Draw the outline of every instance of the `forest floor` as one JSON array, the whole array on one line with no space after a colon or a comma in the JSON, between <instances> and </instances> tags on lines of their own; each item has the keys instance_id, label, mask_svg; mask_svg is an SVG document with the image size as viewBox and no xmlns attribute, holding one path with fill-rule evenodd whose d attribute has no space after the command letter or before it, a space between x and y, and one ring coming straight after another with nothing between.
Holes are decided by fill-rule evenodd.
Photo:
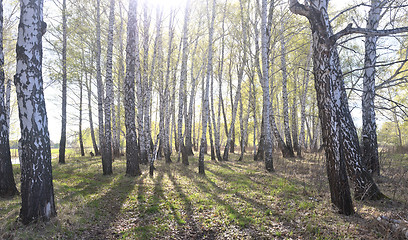
<instances>
[{"instance_id":1,"label":"forest floor","mask_svg":"<svg viewBox=\"0 0 408 240\"><path fill-rule=\"evenodd\" d=\"M382 176L377 179L380 188L389 197L381 201L354 201L356 214L352 216L339 215L331 206L323 155L319 154L307 154L301 159L284 159L278 156L274 158L275 172L267 173L262 162L254 162L251 156L246 156L245 161L238 162L238 155L232 154L228 162L213 162L206 155L206 176L200 176L197 172L197 157L190 157L190 165L186 167L180 163L174 162L168 166L163 160L156 161L156 170L153 177L149 177L147 166L142 165L143 176L133 178L125 176L125 157L115 160L113 165L114 175L103 177L100 157L70 157L65 165L58 164L56 159L52 161L56 204L58 216L46 224L40 223L24 226L18 220L20 205L20 196L9 199L0 199L0 239L380 239L403 239L400 229L407 227L408 215L408 155L400 154L381 153ZM20 180L20 165L14 165L15 179Z\"/></svg>"}]
</instances>

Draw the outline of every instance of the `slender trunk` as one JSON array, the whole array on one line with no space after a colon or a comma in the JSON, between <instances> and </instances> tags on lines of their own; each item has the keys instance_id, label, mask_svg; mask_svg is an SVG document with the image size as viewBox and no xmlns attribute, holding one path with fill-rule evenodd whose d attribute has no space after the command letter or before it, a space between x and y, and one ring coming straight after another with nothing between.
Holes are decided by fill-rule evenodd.
<instances>
[{"instance_id":1,"label":"slender trunk","mask_svg":"<svg viewBox=\"0 0 408 240\"><path fill-rule=\"evenodd\" d=\"M380 169L378 153L378 147L376 129L376 124L374 104L375 92L375 79L376 71L375 67L377 60L376 48L378 36L366 36L365 41L365 52L364 71L363 84L362 107L362 117L363 121L362 134L363 151L362 160L368 171L373 175L380 175ZM366 28L368 29L377 30L381 16L381 9L380 5L382 4L380 0L371 0L371 9L370 9Z\"/></svg>"},{"instance_id":2,"label":"slender trunk","mask_svg":"<svg viewBox=\"0 0 408 240\"><path fill-rule=\"evenodd\" d=\"M201 69L198 73L196 77L194 75L194 65L195 61L193 59L191 62L191 78L192 84L190 94L189 104L188 108L188 112L186 111L186 115L185 134L185 145L186 151L189 156L194 155L192 150L193 146L192 141L192 126L193 108L195 101L195 97L196 79L199 77ZM195 40L195 44L194 49L192 55L193 58L196 54L198 43L198 35ZM201 25L201 20L199 23L198 29L200 29ZM185 106L185 111L187 107L188 106Z\"/></svg>"},{"instance_id":3,"label":"slender trunk","mask_svg":"<svg viewBox=\"0 0 408 240\"><path fill-rule=\"evenodd\" d=\"M292 142L291 133L290 135L289 118L289 104L287 88L287 78L286 57L286 48L284 36L284 21L282 21L281 24L281 59L282 81L282 92L283 108L284 128L284 132L286 143L286 147L290 153L290 154L294 156Z\"/></svg>"},{"instance_id":4,"label":"slender trunk","mask_svg":"<svg viewBox=\"0 0 408 240\"><path fill-rule=\"evenodd\" d=\"M151 113L150 109L151 103L151 83L152 79L150 79L148 74L149 72L149 30L150 26L151 16L148 16L147 2L144 2L143 9L144 19L143 26L144 24L143 35L143 75L142 84L144 89L142 94L143 96L143 126L144 142L139 143L145 147L143 147L144 151L142 151L142 163L149 163L151 159L151 140L152 142L151 135L151 118L150 120ZM152 66L151 73L152 74L155 72ZM154 59L151 65L154 66Z\"/></svg>"},{"instance_id":5,"label":"slender trunk","mask_svg":"<svg viewBox=\"0 0 408 240\"><path fill-rule=\"evenodd\" d=\"M202 110L202 133L200 146L199 161L198 159L199 165L199 174L205 174L204 163L204 158L205 148L207 147L206 140L207 125L209 117L209 85L213 72L213 43L214 25L216 14L216 0L213 0L212 11L212 17L209 32L208 56L207 70L206 74L205 87L205 91L203 88L204 96L204 102ZM208 0L207 3L208 5Z\"/></svg>"},{"instance_id":6,"label":"slender trunk","mask_svg":"<svg viewBox=\"0 0 408 240\"><path fill-rule=\"evenodd\" d=\"M138 41L137 16L137 0L130 0L129 3L128 19L127 32L126 59L126 77L124 83L124 98L125 116L126 138L126 175L131 176L135 176L142 175L139 166L139 159L137 143L136 128L135 119L136 115L135 110L135 83L136 79L140 78L140 64L138 54L139 54L138 47L139 39Z\"/></svg>"},{"instance_id":7,"label":"slender trunk","mask_svg":"<svg viewBox=\"0 0 408 240\"><path fill-rule=\"evenodd\" d=\"M113 88L112 65L113 41L114 14L115 0L110 0L109 26L108 33L107 61L106 66L106 71L105 82L106 86L105 109L105 157L102 158L103 172L104 175L108 175L112 174L112 163L113 159L112 148L112 125L111 127L112 109L113 101L112 97L114 93Z\"/></svg>"},{"instance_id":8,"label":"slender trunk","mask_svg":"<svg viewBox=\"0 0 408 240\"><path fill-rule=\"evenodd\" d=\"M124 62L123 51L124 53L123 34L123 29L124 19L122 15L122 4L119 4L120 19L121 19L120 23L119 34L119 58L118 60L120 64L119 63L118 86L117 103L117 107L116 109L117 113L112 115L115 131L114 130L113 141L113 155L115 158L119 158L121 153L121 143L120 139L121 133L121 101L122 101L121 97L123 89L122 84L123 84L124 74L124 66L122 63ZM114 108L112 114L115 110ZM116 119L115 117L116 114Z\"/></svg>"},{"instance_id":9,"label":"slender trunk","mask_svg":"<svg viewBox=\"0 0 408 240\"><path fill-rule=\"evenodd\" d=\"M309 75L310 67L310 62L312 51L312 44L310 47L309 53L307 57L306 68L305 74L303 82L303 90L301 98L302 99L300 103L301 105L301 116L300 131L299 142L299 146L300 156L301 154L302 148L306 149L305 132L306 112L306 102L308 90L309 80L310 73Z\"/></svg>"},{"instance_id":10,"label":"slender trunk","mask_svg":"<svg viewBox=\"0 0 408 240\"><path fill-rule=\"evenodd\" d=\"M171 155L171 146L170 144L171 138L169 135L169 130L171 131L170 121L169 104L168 106L170 97L169 90L170 69L171 65L171 58L173 50L172 45L173 47L174 29L174 13L175 12L171 11L169 26L169 44L168 48L167 67L166 75L165 79L163 107L164 108L165 118L163 139L164 145L164 151L165 159L166 163L170 163L172 162L170 157ZM173 89L175 89L175 86L173 86Z\"/></svg>"},{"instance_id":11,"label":"slender trunk","mask_svg":"<svg viewBox=\"0 0 408 240\"><path fill-rule=\"evenodd\" d=\"M88 75L86 71L85 73L85 78L87 82L86 87L87 87L88 99L88 106L89 120L91 135L92 142L94 151L96 156L100 155L98 147L96 142L95 133L93 125L93 121L92 104L91 106L92 98L92 81L90 76L89 81L88 83Z\"/></svg>"},{"instance_id":12,"label":"slender trunk","mask_svg":"<svg viewBox=\"0 0 408 240\"><path fill-rule=\"evenodd\" d=\"M101 73L101 40L100 11L100 0L97 0L97 5L96 12L97 10L96 35L96 77L97 82L98 114L98 131L100 147L99 148L101 153L102 159L102 165L104 166L107 156L106 157L105 140L104 132L103 109L103 100L104 92Z\"/></svg>"},{"instance_id":13,"label":"slender trunk","mask_svg":"<svg viewBox=\"0 0 408 240\"><path fill-rule=\"evenodd\" d=\"M67 114L66 110L67 104L67 29L66 6L66 0L63 0L62 5L62 28L63 33L62 54L62 104L61 135L59 149L59 164L65 164L65 158L66 136L66 126Z\"/></svg>"},{"instance_id":14,"label":"slender trunk","mask_svg":"<svg viewBox=\"0 0 408 240\"><path fill-rule=\"evenodd\" d=\"M83 88L82 75L80 78L79 85L80 91L79 96L80 100L79 107L79 141L81 156L85 156L83 140L82 133L82 114L83 108L82 110L83 100Z\"/></svg>"},{"instance_id":15,"label":"slender trunk","mask_svg":"<svg viewBox=\"0 0 408 240\"><path fill-rule=\"evenodd\" d=\"M14 178L12 165L11 158L9 142L9 116L10 114L9 107L7 107L7 100L9 103L9 98L10 94L8 93L10 86L10 81L8 81L7 91L5 94L5 81L4 64L3 41L3 5L2 0L0 0L0 197L11 197L19 193L18 192Z\"/></svg>"},{"instance_id":16,"label":"slender trunk","mask_svg":"<svg viewBox=\"0 0 408 240\"><path fill-rule=\"evenodd\" d=\"M187 114L182 110L184 110L185 98L185 87L187 79L187 71L188 49L188 26L190 11L190 0L188 0L186 4L185 15L183 30L183 36L182 40L183 44L182 55L181 72L179 90L179 95L178 118L178 141L179 145L178 158L180 159L181 152L184 152L184 137L182 132L183 120L184 114ZM189 165L188 158L183 156L183 165Z\"/></svg>"},{"instance_id":17,"label":"slender trunk","mask_svg":"<svg viewBox=\"0 0 408 240\"><path fill-rule=\"evenodd\" d=\"M270 124L270 114L272 110L269 93L269 40L269 34L270 34L267 30L267 0L262 0L261 17L261 32L262 66L262 77L261 81L263 92L263 106L264 104L263 113L263 118L264 124L263 129L265 139L263 144L264 150L265 155L264 156L265 167L268 172L274 171L273 162L272 149L273 145L272 140Z\"/></svg>"},{"instance_id":18,"label":"slender trunk","mask_svg":"<svg viewBox=\"0 0 408 240\"><path fill-rule=\"evenodd\" d=\"M56 216L51 160L51 152L46 109L43 89L42 66L42 36L46 31L46 25L43 21L43 0L31 0L29 1L20 1L20 22L18 29L18 35L16 51L17 61L17 66L15 78L15 83L18 102L21 136L19 142L21 153L20 157L21 179L21 195L22 201L20 213L20 218L24 225L37 220L44 221L49 221L52 217Z\"/></svg>"}]
</instances>

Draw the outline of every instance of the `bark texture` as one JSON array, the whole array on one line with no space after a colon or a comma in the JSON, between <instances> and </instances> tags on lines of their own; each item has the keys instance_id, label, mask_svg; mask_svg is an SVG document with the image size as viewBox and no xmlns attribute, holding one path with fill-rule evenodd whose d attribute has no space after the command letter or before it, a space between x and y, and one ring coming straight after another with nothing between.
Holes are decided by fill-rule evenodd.
<instances>
[{"instance_id":1,"label":"bark texture","mask_svg":"<svg viewBox=\"0 0 408 240\"><path fill-rule=\"evenodd\" d=\"M46 24L43 20L43 0L22 0L20 3L20 20L16 50L17 62L15 81L18 102L21 136L19 143L20 147L21 187L22 206L20 212L20 218L24 224L39 220L46 221L56 215L52 177L51 156L50 141L48 129L48 123L43 90L42 67L42 36L46 30Z\"/></svg>"},{"instance_id":2,"label":"bark texture","mask_svg":"<svg viewBox=\"0 0 408 240\"><path fill-rule=\"evenodd\" d=\"M139 166L139 159L137 141L135 119L135 84L136 78L140 78L139 70L140 66L139 59L136 55L139 55L138 46L137 21L137 0L130 0L129 3L128 19L127 32L126 61L126 77L124 83L124 98L125 116L126 138L126 175L131 176L135 176L142 175Z\"/></svg>"}]
</instances>

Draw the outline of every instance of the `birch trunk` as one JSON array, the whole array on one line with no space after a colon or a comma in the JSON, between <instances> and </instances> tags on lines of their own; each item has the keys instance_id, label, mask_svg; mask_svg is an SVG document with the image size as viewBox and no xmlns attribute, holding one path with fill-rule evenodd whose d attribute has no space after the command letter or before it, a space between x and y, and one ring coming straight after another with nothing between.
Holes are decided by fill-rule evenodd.
<instances>
[{"instance_id":1,"label":"birch trunk","mask_svg":"<svg viewBox=\"0 0 408 240\"><path fill-rule=\"evenodd\" d=\"M87 82L86 86L87 88L88 106L89 122L91 134L91 137L94 151L96 156L100 155L98 147L96 141L94 128L93 124L93 120L92 105L91 106L92 98L92 81L90 76L89 81L88 83L88 75L86 71L85 73L85 77Z\"/></svg>"},{"instance_id":2,"label":"birch trunk","mask_svg":"<svg viewBox=\"0 0 408 240\"><path fill-rule=\"evenodd\" d=\"M169 29L169 40L168 49L167 64L167 68L165 80L164 95L164 100L163 100L165 116L165 122L163 138L164 146L164 151L165 159L166 163L170 163L172 162L170 157L171 155L171 147L170 143L171 139L169 132L171 129L170 123L169 102L170 98L169 83L170 76L171 58L173 50L174 26L174 13L172 10L170 14ZM175 86L173 86L173 89L175 89Z\"/></svg>"},{"instance_id":3,"label":"birch trunk","mask_svg":"<svg viewBox=\"0 0 408 240\"><path fill-rule=\"evenodd\" d=\"M362 156L363 162L369 172L373 175L380 175L380 168L378 154L378 147L376 129L376 124L374 104L375 92L375 77L376 71L375 67L377 59L376 47L378 36L366 36L365 41L365 52L364 71L363 84L362 107L362 115L363 123L362 132L363 154ZM381 16L381 1L377 0L371 0L371 8L369 12L366 29L377 30Z\"/></svg>"},{"instance_id":4,"label":"birch trunk","mask_svg":"<svg viewBox=\"0 0 408 240\"><path fill-rule=\"evenodd\" d=\"M122 101L121 97L123 89L122 87L124 76L124 65L119 63L119 68L117 88L118 88L117 101L117 106L116 110L117 112L115 115L115 107L112 108L112 121L114 126L113 135L113 155L116 159L120 157L121 147L120 139L121 131L121 101ZM122 5L120 2L119 7L120 16L121 22L120 20L119 37L119 57L118 62L123 63L124 61L123 54L124 50L123 41L123 22L122 9Z\"/></svg>"},{"instance_id":5,"label":"birch trunk","mask_svg":"<svg viewBox=\"0 0 408 240\"><path fill-rule=\"evenodd\" d=\"M286 148L291 153L289 154L294 156L293 149L292 140L290 132L289 119L289 104L287 88L287 78L286 57L286 45L284 35L284 21L282 21L281 24L281 59L282 81L282 95L283 105L284 127L284 132L286 143Z\"/></svg>"},{"instance_id":6,"label":"birch trunk","mask_svg":"<svg viewBox=\"0 0 408 240\"><path fill-rule=\"evenodd\" d=\"M212 11L212 15L210 27L209 32L208 57L207 70L206 74L205 87L205 91L203 88L204 96L203 100L202 117L202 132L200 144L200 150L198 164L199 170L199 174L205 174L204 163L204 156L207 145L206 135L207 131L207 122L209 118L209 85L211 77L213 73L213 43L214 25L216 14L216 0L213 0ZM208 0L207 3L208 5Z\"/></svg>"},{"instance_id":7,"label":"birch trunk","mask_svg":"<svg viewBox=\"0 0 408 240\"><path fill-rule=\"evenodd\" d=\"M142 95L144 96L143 103L143 123L144 143L140 143L144 145L144 152L142 152L142 163L150 163L151 157L151 150L152 152L151 145L152 140L151 137L151 121L150 116L151 116L150 112L151 100L151 80L148 75L149 71L149 30L150 26L151 16L148 16L147 2L144 2L143 10L144 14L144 19L143 26L144 24L143 35L143 76L142 83L144 87ZM153 68L150 74L153 74L154 70ZM153 60L152 66L154 66L154 62Z\"/></svg>"},{"instance_id":8,"label":"birch trunk","mask_svg":"<svg viewBox=\"0 0 408 240\"><path fill-rule=\"evenodd\" d=\"M179 97L178 116L178 120L177 124L178 130L177 134L178 136L178 145L179 149L178 153L178 157L180 160L180 155L184 150L184 137L182 131L183 122L183 118L185 113L183 112L184 108L185 100L185 87L187 79L187 71L188 49L188 27L190 11L190 0L188 0L186 4L185 15L183 30L183 34L182 43L183 43L182 56L181 70L179 90ZM189 165L188 159L187 157L183 157L182 161L184 165Z\"/></svg>"},{"instance_id":9,"label":"birch trunk","mask_svg":"<svg viewBox=\"0 0 408 240\"><path fill-rule=\"evenodd\" d=\"M82 109L83 101L83 88L82 75L80 78L79 85L80 91L79 96L80 100L79 107L79 144L80 146L81 156L85 156L84 146L83 142L82 131L82 117L83 107Z\"/></svg>"},{"instance_id":10,"label":"birch trunk","mask_svg":"<svg viewBox=\"0 0 408 240\"><path fill-rule=\"evenodd\" d=\"M273 145L272 140L270 124L270 114L272 110L269 93L269 38L269 32L267 32L267 0L262 0L261 15L261 41L262 63L262 77L261 81L263 93L263 106L264 104L263 112L264 124L263 128L265 137L263 146L264 148L264 157L265 167L268 172L274 171L273 162L272 149Z\"/></svg>"},{"instance_id":11,"label":"birch trunk","mask_svg":"<svg viewBox=\"0 0 408 240\"><path fill-rule=\"evenodd\" d=\"M66 6L66 0L62 0L62 29L63 33L62 52L62 110L61 117L62 115L61 124L61 135L59 149L59 164L65 164L65 156L66 138L66 134L67 114L66 110L67 106L67 29Z\"/></svg>"},{"instance_id":12,"label":"birch trunk","mask_svg":"<svg viewBox=\"0 0 408 240\"><path fill-rule=\"evenodd\" d=\"M135 83L136 79L140 78L140 64L138 55L139 53L138 45L137 12L137 0L130 0L129 3L128 19L127 32L126 59L126 77L124 83L124 98L125 116L126 138L126 175L131 176L135 176L142 175L139 166L139 157L138 153L136 129L135 119L136 115L135 110Z\"/></svg>"},{"instance_id":13,"label":"birch trunk","mask_svg":"<svg viewBox=\"0 0 408 240\"><path fill-rule=\"evenodd\" d=\"M309 81L310 77L309 73L310 69L310 61L312 53L312 45L311 45L308 56L307 57L306 69L304 78L303 83L303 89L301 97L301 116L300 131L299 142L299 146L300 156L301 154L302 148L306 149L305 132L306 112L306 104L308 89Z\"/></svg>"},{"instance_id":14,"label":"birch trunk","mask_svg":"<svg viewBox=\"0 0 408 240\"><path fill-rule=\"evenodd\" d=\"M5 82L4 63L3 40L3 4L2 0L0 0L0 197L11 197L19 193L18 192L14 178L12 166L10 150L9 141L9 108L7 108L7 99L10 95L5 92ZM9 81L7 88L9 90L10 83Z\"/></svg>"},{"instance_id":15,"label":"birch trunk","mask_svg":"<svg viewBox=\"0 0 408 240\"><path fill-rule=\"evenodd\" d=\"M106 157L102 158L103 172L104 175L108 175L112 174L112 164L113 158L112 149L112 127L111 123L112 113L112 108L113 102L112 97L114 93L113 88L112 65L113 41L114 14L115 0L110 0L109 26L108 33L107 61L106 66L106 71L105 82L106 86L105 109L105 153Z\"/></svg>"},{"instance_id":16,"label":"birch trunk","mask_svg":"<svg viewBox=\"0 0 408 240\"><path fill-rule=\"evenodd\" d=\"M46 24L43 20L43 0L24 0L20 2L20 22L18 29L18 34L16 50L17 62L15 81L18 102L21 136L19 143L20 147L21 189L22 206L20 212L21 221L25 224L38 220L43 221L48 221L56 215L52 177L51 154L47 115L43 90L42 67L42 37L46 30Z\"/></svg>"},{"instance_id":17,"label":"birch trunk","mask_svg":"<svg viewBox=\"0 0 408 240\"><path fill-rule=\"evenodd\" d=\"M97 14L96 31L96 73L97 86L98 106L98 131L100 147L99 147L102 158L102 165L104 166L105 161L106 157L105 140L104 134L103 107L103 100L104 92L101 73L101 40L100 11L100 0L97 0L97 5L96 10Z\"/></svg>"}]
</instances>

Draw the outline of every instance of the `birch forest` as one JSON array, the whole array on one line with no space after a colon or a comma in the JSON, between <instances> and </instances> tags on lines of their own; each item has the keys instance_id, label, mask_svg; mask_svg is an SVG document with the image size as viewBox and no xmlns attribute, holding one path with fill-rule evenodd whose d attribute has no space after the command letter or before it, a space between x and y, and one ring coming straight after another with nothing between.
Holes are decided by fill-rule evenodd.
<instances>
[{"instance_id":1,"label":"birch forest","mask_svg":"<svg viewBox=\"0 0 408 240\"><path fill-rule=\"evenodd\" d=\"M0 0L0 239L408 239L408 4L403 0L148 0Z\"/></svg>"}]
</instances>

